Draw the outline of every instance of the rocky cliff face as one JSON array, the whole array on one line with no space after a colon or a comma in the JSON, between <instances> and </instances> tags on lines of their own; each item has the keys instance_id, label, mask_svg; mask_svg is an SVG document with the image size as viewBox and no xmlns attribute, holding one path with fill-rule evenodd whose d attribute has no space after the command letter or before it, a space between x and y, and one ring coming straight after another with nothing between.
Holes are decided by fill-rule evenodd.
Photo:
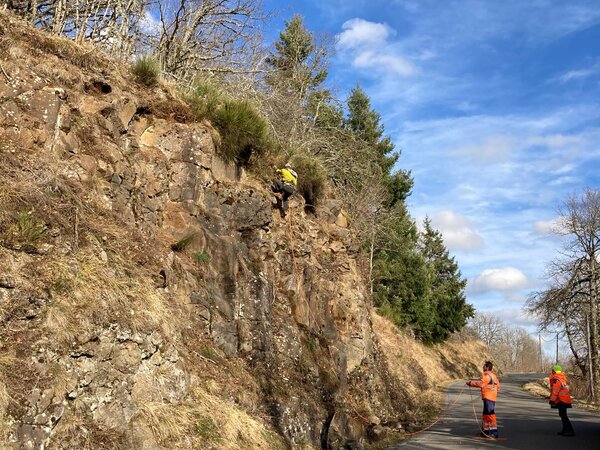
<instances>
[{"instance_id":1,"label":"rocky cliff face","mask_svg":"<svg viewBox=\"0 0 600 450\"><path fill-rule=\"evenodd\" d=\"M282 448L299 446L360 448L371 425L392 419L394 402L373 337L370 307L357 266L357 256L343 211L332 199L314 216L305 215L301 199L295 198L288 218L279 217L266 186L217 156L211 125L186 121L185 108L162 89L150 91L137 86L129 74L95 52L29 29L0 13L0 54L4 73L0 78L0 207L0 308L2 323L0 355L0 412L3 436L16 448Z\"/></svg>"}]
</instances>

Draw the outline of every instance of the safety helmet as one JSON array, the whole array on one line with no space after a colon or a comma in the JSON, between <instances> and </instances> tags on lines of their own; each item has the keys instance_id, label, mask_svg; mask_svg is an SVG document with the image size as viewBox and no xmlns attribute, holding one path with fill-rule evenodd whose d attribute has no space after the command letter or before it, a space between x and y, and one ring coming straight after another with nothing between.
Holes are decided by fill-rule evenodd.
<instances>
[{"instance_id":1,"label":"safety helmet","mask_svg":"<svg viewBox=\"0 0 600 450\"><path fill-rule=\"evenodd\" d=\"M561 366L557 364L552 367L552 370L556 373L562 372L562 368Z\"/></svg>"}]
</instances>

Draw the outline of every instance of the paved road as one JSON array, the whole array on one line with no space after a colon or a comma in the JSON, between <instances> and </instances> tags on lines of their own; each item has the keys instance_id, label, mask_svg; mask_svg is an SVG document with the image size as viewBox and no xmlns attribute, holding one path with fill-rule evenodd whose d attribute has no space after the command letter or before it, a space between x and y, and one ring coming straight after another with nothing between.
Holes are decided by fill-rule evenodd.
<instances>
[{"instance_id":1,"label":"paved road","mask_svg":"<svg viewBox=\"0 0 600 450\"><path fill-rule=\"evenodd\" d=\"M446 402L451 408L441 421L425 432L418 434L386 450L435 449L443 450L498 449L538 450L600 450L600 417L586 411L576 408L569 409L569 415L577 435L573 437L563 437L556 434L562 428L558 411L550 408L547 400L534 397L521 389L522 385L531 380L542 378L542 375L522 374L512 374L501 379L501 389L496 406L500 437L499 441L483 440L477 437L479 430L474 418L472 403L468 388L463 390L464 381L448 386ZM481 421L482 404L479 390L472 389L472 396L477 416Z\"/></svg>"}]
</instances>

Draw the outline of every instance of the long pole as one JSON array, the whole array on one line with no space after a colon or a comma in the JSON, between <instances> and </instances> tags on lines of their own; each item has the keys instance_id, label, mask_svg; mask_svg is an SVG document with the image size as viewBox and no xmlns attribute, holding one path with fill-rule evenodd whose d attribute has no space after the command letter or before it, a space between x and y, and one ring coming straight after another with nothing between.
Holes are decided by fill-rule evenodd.
<instances>
[{"instance_id":1,"label":"long pole","mask_svg":"<svg viewBox=\"0 0 600 450\"><path fill-rule=\"evenodd\" d=\"M539 359L539 363L540 373L543 372L543 360L542 353L541 338L541 334L539 331L538 336L538 343Z\"/></svg>"},{"instance_id":2,"label":"long pole","mask_svg":"<svg viewBox=\"0 0 600 450\"><path fill-rule=\"evenodd\" d=\"M559 337L558 333L557 331L556 338L556 351L555 364L558 364L558 355Z\"/></svg>"},{"instance_id":3,"label":"long pole","mask_svg":"<svg viewBox=\"0 0 600 450\"><path fill-rule=\"evenodd\" d=\"M586 333L587 337L588 357L588 363L589 387L592 401L596 400L595 399L594 384L594 374L592 369L593 365L591 354L590 330L589 315L586 315Z\"/></svg>"}]
</instances>

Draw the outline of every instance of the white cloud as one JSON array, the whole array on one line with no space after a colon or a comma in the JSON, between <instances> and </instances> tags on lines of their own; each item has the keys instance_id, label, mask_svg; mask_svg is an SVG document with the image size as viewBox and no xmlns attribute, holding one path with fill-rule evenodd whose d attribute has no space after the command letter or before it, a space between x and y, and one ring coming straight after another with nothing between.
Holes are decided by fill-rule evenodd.
<instances>
[{"instance_id":1,"label":"white cloud","mask_svg":"<svg viewBox=\"0 0 600 450\"><path fill-rule=\"evenodd\" d=\"M389 72L395 73L399 75L406 76L412 75L417 72L416 67L400 56L387 54L380 54L370 51L361 51L354 59L352 65L357 68L382 68Z\"/></svg>"},{"instance_id":2,"label":"white cloud","mask_svg":"<svg viewBox=\"0 0 600 450\"><path fill-rule=\"evenodd\" d=\"M503 162L509 160L517 142L513 136L505 135L491 135L484 137L483 141L476 144L468 145L454 150L456 154L463 156L468 156L480 161L486 161Z\"/></svg>"},{"instance_id":3,"label":"white cloud","mask_svg":"<svg viewBox=\"0 0 600 450\"><path fill-rule=\"evenodd\" d=\"M386 24L371 22L359 18L355 18L345 22L342 26L343 32L338 35L338 45L343 48L348 49L354 49L364 47L371 47L384 44L390 36L395 35L395 31Z\"/></svg>"},{"instance_id":4,"label":"white cloud","mask_svg":"<svg viewBox=\"0 0 600 450\"><path fill-rule=\"evenodd\" d=\"M535 234L542 235L554 234L559 228L559 222L556 218L551 220L543 221L538 221L534 223L533 228Z\"/></svg>"},{"instance_id":5,"label":"white cloud","mask_svg":"<svg viewBox=\"0 0 600 450\"><path fill-rule=\"evenodd\" d=\"M389 41L397 33L385 23L370 22L360 18L355 18L345 22L342 26L343 31L337 35L337 45L344 55L350 58L352 67L360 69L365 69L394 76L398 75L404 77L413 75L418 72L416 66L399 53Z\"/></svg>"},{"instance_id":6,"label":"white cloud","mask_svg":"<svg viewBox=\"0 0 600 450\"><path fill-rule=\"evenodd\" d=\"M449 210L439 212L431 218L432 223L443 235L445 244L449 250L459 250L467 252L479 249L484 246L484 241L473 228L472 223L465 217L457 214Z\"/></svg>"},{"instance_id":7,"label":"white cloud","mask_svg":"<svg viewBox=\"0 0 600 450\"><path fill-rule=\"evenodd\" d=\"M513 267L506 267L497 269L486 269L477 276L473 282L469 284L469 292L475 295L493 291L508 292L526 288L532 285L528 279L520 270Z\"/></svg>"},{"instance_id":8,"label":"white cloud","mask_svg":"<svg viewBox=\"0 0 600 450\"><path fill-rule=\"evenodd\" d=\"M423 61L428 61L434 59L438 57L438 55L435 51L427 49L426 49L421 51L421 52L417 57L418 60Z\"/></svg>"},{"instance_id":9,"label":"white cloud","mask_svg":"<svg viewBox=\"0 0 600 450\"><path fill-rule=\"evenodd\" d=\"M509 308L504 308L502 309L488 312L492 313L505 323L515 326L519 326L524 327L531 332L535 332L536 327L538 322L536 318L529 316L523 309Z\"/></svg>"},{"instance_id":10,"label":"white cloud","mask_svg":"<svg viewBox=\"0 0 600 450\"><path fill-rule=\"evenodd\" d=\"M584 69L580 70L573 70L569 71L558 77L557 81L564 83L574 80L583 79L588 77L594 74L596 70L588 69Z\"/></svg>"},{"instance_id":11,"label":"white cloud","mask_svg":"<svg viewBox=\"0 0 600 450\"><path fill-rule=\"evenodd\" d=\"M150 11L146 10L144 16L141 21L140 25L143 32L147 34L159 34L161 30L161 24L159 19L154 18Z\"/></svg>"},{"instance_id":12,"label":"white cloud","mask_svg":"<svg viewBox=\"0 0 600 450\"><path fill-rule=\"evenodd\" d=\"M527 141L531 145L538 145L547 147L552 150L561 149L569 147L577 147L581 146L585 144L585 140L581 136L558 134L552 134L554 135L536 136L531 138Z\"/></svg>"}]
</instances>

